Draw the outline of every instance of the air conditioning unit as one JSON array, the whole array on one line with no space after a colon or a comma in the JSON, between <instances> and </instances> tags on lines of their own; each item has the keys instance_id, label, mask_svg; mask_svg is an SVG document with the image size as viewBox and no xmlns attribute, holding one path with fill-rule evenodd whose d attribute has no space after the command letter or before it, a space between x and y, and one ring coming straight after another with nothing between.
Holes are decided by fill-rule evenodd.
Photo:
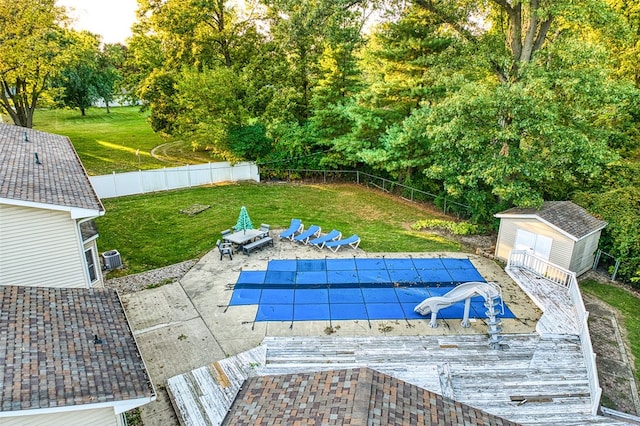
<instances>
[{"instance_id":1,"label":"air conditioning unit","mask_svg":"<svg viewBox=\"0 0 640 426\"><path fill-rule=\"evenodd\" d=\"M122 266L122 262L121 260L120 253L116 250L105 251L102 255L103 261L106 268L110 270L118 268Z\"/></svg>"}]
</instances>

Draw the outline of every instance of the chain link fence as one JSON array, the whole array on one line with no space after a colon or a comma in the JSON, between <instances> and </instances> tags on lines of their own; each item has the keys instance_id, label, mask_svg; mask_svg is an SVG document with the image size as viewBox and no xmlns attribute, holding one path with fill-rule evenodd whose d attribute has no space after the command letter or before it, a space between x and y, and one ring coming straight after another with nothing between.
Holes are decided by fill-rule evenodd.
<instances>
[{"instance_id":1,"label":"chain link fence","mask_svg":"<svg viewBox=\"0 0 640 426\"><path fill-rule=\"evenodd\" d=\"M353 183L375 188L413 202L432 204L442 210L444 214L454 215L459 218L469 218L472 214L471 207L447 198L446 195L432 193L408 186L401 183L360 171L348 170L324 170L302 169L274 169L267 166L260 166L260 181L267 181L271 180L298 181L313 183Z\"/></svg>"}]
</instances>

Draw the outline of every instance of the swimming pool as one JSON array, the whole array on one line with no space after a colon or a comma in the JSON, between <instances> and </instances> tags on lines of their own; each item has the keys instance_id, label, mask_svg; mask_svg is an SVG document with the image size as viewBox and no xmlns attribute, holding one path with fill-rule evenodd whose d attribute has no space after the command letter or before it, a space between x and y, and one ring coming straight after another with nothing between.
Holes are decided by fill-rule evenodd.
<instances>
[{"instance_id":1,"label":"swimming pool","mask_svg":"<svg viewBox=\"0 0 640 426\"><path fill-rule=\"evenodd\" d=\"M266 270L242 271L235 285L229 306L248 305L258 305L255 321L366 320L429 319L414 312L414 307L428 297L444 295L458 284L471 281L486 282L468 258L343 258L339 259L314 259L270 260ZM463 317L464 302L459 302L439 311L438 319L454 319ZM483 297L472 297L470 318L486 318ZM513 314L505 304L504 318L514 318Z\"/></svg>"}]
</instances>

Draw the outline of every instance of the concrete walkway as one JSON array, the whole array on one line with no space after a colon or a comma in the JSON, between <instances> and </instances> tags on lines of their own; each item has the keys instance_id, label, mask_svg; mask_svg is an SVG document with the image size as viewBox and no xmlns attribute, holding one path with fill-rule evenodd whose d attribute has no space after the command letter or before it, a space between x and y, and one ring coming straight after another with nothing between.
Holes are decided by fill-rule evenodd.
<instances>
[{"instance_id":1,"label":"concrete walkway","mask_svg":"<svg viewBox=\"0 0 640 426\"><path fill-rule=\"evenodd\" d=\"M182 279L175 283L122 296L129 320L158 393L159 400L142 408L142 416L145 426L178 424L174 411L168 400L165 385L168 378L214 362L260 345L265 336L323 336L329 334L340 336L395 336L485 334L487 329L483 321L473 322L471 328L461 328L459 320L440 321L441 326L435 329L428 327L428 320L401 320L371 321L371 327L367 321L314 321L296 322L292 328L290 322L254 322L257 306L227 306L231 298L233 286L242 270L264 270L271 259L303 259L353 257L436 257L469 258L486 280L498 282L502 289L505 302L518 318L503 320L504 333L533 333L541 313L521 290L494 261L479 256L461 253L367 253L359 249L344 248L335 253L287 241L276 241L274 246L247 256L237 253L232 261L226 257L220 261L217 249L206 254Z\"/></svg>"}]
</instances>

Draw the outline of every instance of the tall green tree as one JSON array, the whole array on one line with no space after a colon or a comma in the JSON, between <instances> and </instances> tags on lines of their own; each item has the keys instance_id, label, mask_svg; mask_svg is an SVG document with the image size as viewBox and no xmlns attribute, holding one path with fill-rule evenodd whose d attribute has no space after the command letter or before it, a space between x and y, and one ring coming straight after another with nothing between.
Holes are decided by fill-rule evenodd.
<instances>
[{"instance_id":1,"label":"tall green tree","mask_svg":"<svg viewBox=\"0 0 640 426\"><path fill-rule=\"evenodd\" d=\"M178 99L190 104L195 93L191 92L180 98L179 90L185 89L185 85L179 80L188 74L201 73L205 76L213 77L217 69L223 74L230 70L237 76L241 75L243 69L259 51L256 47L262 38L256 28L253 16L241 16L238 10L227 2L215 0L168 1L148 0L139 0L138 15L140 19L130 43L130 54L127 61L128 74L127 83L130 88L135 84L137 94L151 109L150 119L154 130L170 133L181 131L185 135L198 133L198 129L188 128L188 123L194 123L196 113L182 107ZM236 99L242 99L246 93L240 86L233 87ZM212 99L207 94L200 92L203 108ZM193 75L187 81L199 81L201 76ZM240 78L233 78L240 83Z\"/></svg>"},{"instance_id":2,"label":"tall green tree","mask_svg":"<svg viewBox=\"0 0 640 426\"><path fill-rule=\"evenodd\" d=\"M99 36L85 31L80 33L72 32L67 33L70 41L67 53L69 60L68 64L53 77L52 85L59 89L58 100L62 105L72 108L78 108L82 116L86 116L86 111L99 97L97 88L99 77L98 59L99 51Z\"/></svg>"},{"instance_id":3,"label":"tall green tree","mask_svg":"<svg viewBox=\"0 0 640 426\"><path fill-rule=\"evenodd\" d=\"M102 46L97 55L97 66L95 84L95 89L98 97L104 101L108 114L110 111L110 104L118 97L122 95L122 92L120 84L123 79L122 71L126 54L126 47L121 44L107 44Z\"/></svg>"},{"instance_id":4,"label":"tall green tree","mask_svg":"<svg viewBox=\"0 0 640 426\"><path fill-rule=\"evenodd\" d=\"M457 41L451 34L441 31L441 22L430 13L421 8L415 6L405 9L400 18L381 23L369 38L366 48L362 51L360 65L362 72L360 83L364 88L355 97L356 102L341 110L350 124L350 133L337 138L334 142L334 152L338 152L347 164L357 165L365 162L374 167L391 172L395 178L410 179L413 172L412 167L390 169L370 155L372 149L379 146L380 139L390 127L399 125L416 109L423 104L431 104L441 98L449 90L454 88L453 74ZM453 50L453 54L442 57L447 50ZM407 156L415 159L415 155L404 152ZM443 73L449 77L444 78Z\"/></svg>"},{"instance_id":5,"label":"tall green tree","mask_svg":"<svg viewBox=\"0 0 640 426\"><path fill-rule=\"evenodd\" d=\"M631 119L625 109L633 103L628 81L617 79L611 52L592 35L602 29L597 19L609 17L609 10L603 2L594 1L587 5L576 5L571 2L429 2L415 1L416 5L428 12L434 33L448 36L450 45L440 53L425 56L427 67L420 86L411 84L414 93L422 96L401 123L390 127L380 144L359 153L367 162L399 176L411 170L419 170L428 178L443 185L447 194L472 207L478 218L489 219L495 210L511 205L538 206L545 199L567 198L576 189L588 184L600 174L606 164L616 158L616 144L625 137L625 124L610 118Z\"/></svg>"},{"instance_id":6,"label":"tall green tree","mask_svg":"<svg viewBox=\"0 0 640 426\"><path fill-rule=\"evenodd\" d=\"M274 70L273 96L265 111L263 118L267 124L268 134L273 138L280 157L317 158L307 156L325 149L331 138L345 132L346 123L341 117L341 108L358 89L359 72L355 54L362 41L363 9L359 1L318 1L300 2L289 0L273 0L267 2L269 26L275 53L281 59Z\"/></svg>"},{"instance_id":7,"label":"tall green tree","mask_svg":"<svg viewBox=\"0 0 640 426\"><path fill-rule=\"evenodd\" d=\"M66 19L65 9L56 6L55 0L36 0L24 2L18 2L10 0L0 0L0 105L17 125L30 128L33 124L33 115L39 99L48 86L49 80L53 73L65 64L65 39L61 25Z\"/></svg>"}]
</instances>

